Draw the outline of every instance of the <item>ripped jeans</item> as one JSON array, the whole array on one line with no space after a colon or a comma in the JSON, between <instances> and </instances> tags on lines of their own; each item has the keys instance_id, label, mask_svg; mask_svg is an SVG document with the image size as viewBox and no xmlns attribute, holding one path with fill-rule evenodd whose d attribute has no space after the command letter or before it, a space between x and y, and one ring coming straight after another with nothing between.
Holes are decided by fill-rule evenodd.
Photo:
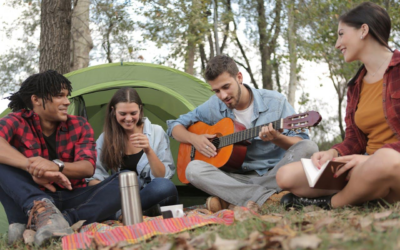
<instances>
[{"instance_id":1,"label":"ripped jeans","mask_svg":"<svg viewBox=\"0 0 400 250\"><path fill-rule=\"evenodd\" d=\"M233 173L225 172L203 161L195 160L189 163L185 174L190 183L199 189L211 195L216 196L234 205L245 206L248 201L254 201L261 207L272 194L282 191L278 186L276 182L276 174L279 168L292 162L298 161L302 158L310 158L314 152L318 152L318 146L313 142L309 140L302 140L289 148L283 157L274 168L270 169L267 173L261 176L255 171L243 173Z\"/></svg>"}]
</instances>

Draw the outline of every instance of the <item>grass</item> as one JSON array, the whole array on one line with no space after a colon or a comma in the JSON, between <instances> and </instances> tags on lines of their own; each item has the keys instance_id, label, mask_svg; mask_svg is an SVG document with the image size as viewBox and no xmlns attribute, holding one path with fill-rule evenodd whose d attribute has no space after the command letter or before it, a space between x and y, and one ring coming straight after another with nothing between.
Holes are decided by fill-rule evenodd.
<instances>
[{"instance_id":1,"label":"grass","mask_svg":"<svg viewBox=\"0 0 400 250\"><path fill-rule=\"evenodd\" d=\"M105 249L141 249L145 250L164 249L285 249L328 249L333 250L350 249L371 250L400 249L400 203L383 207L379 205L368 205L360 207L351 207L326 211L313 207L307 207L302 210L285 211L281 206L274 203L263 207L260 217L248 216L240 216L248 219L236 222L230 226L222 225L212 225L206 226L178 234L170 235L160 235L140 244L125 246L114 246L114 248L101 248ZM20 242L10 248L6 243L7 235L3 234L0 239L0 249L62 249L60 240L53 240L45 246L38 248L26 245ZM241 211L235 209L235 216Z\"/></svg>"}]
</instances>

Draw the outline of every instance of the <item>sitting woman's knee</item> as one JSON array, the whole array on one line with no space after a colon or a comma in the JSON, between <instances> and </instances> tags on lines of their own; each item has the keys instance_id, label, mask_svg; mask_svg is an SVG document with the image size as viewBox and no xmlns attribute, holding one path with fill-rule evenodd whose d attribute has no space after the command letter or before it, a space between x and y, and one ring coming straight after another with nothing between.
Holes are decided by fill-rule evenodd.
<instances>
[{"instance_id":1,"label":"sitting woman's knee","mask_svg":"<svg viewBox=\"0 0 400 250\"><path fill-rule=\"evenodd\" d=\"M280 168L277 172L276 177L277 185L283 190L289 190L291 187L291 183L293 183L292 177L291 176L292 174L290 170L290 167L291 163Z\"/></svg>"},{"instance_id":2,"label":"sitting woman's knee","mask_svg":"<svg viewBox=\"0 0 400 250\"><path fill-rule=\"evenodd\" d=\"M156 178L152 181L156 181L157 183L157 188L159 193L163 193L166 195L178 195L177 189L173 182L171 180L163 178Z\"/></svg>"},{"instance_id":3,"label":"sitting woman's knee","mask_svg":"<svg viewBox=\"0 0 400 250\"><path fill-rule=\"evenodd\" d=\"M399 173L400 163L400 153L397 151L393 149L387 148L383 148L378 150L371 156L371 160L373 160L369 163L372 164L376 166L376 168L379 168L379 171L387 173L387 175L391 175L390 176L394 174Z\"/></svg>"}]
</instances>

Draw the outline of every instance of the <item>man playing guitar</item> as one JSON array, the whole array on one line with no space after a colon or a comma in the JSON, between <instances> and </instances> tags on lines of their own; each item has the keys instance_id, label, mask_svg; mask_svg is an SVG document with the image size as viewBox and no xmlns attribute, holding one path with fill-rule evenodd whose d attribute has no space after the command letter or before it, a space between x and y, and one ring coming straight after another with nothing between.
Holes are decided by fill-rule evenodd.
<instances>
[{"instance_id":1,"label":"man playing guitar","mask_svg":"<svg viewBox=\"0 0 400 250\"><path fill-rule=\"evenodd\" d=\"M298 133L286 129L282 131L275 130L271 122L281 119L294 114L294 110L283 95L275 91L251 88L243 83L243 77L233 59L225 55L219 55L210 60L205 71L205 78L215 93L210 99L189 113L182 115L176 120L167 120L168 128L167 133L179 142L193 145L196 151L209 158L218 157L218 149L212 141L217 136L213 134L197 134L188 131L188 127L199 121L212 125L227 117L244 125L247 129L264 124L270 124L267 126L263 126L257 137L250 140L251 144L247 146L247 150L242 167L235 172L228 172L215 167L204 161L192 159L186 168L185 175L188 181L193 185L211 195L207 200L207 208L213 212L227 208L230 204L255 208L264 204L271 195L281 191L276 182L275 177L277 170L282 166L294 161L298 161L302 158L309 158L313 153L318 151L317 145L309 140L308 130Z\"/></svg>"}]
</instances>

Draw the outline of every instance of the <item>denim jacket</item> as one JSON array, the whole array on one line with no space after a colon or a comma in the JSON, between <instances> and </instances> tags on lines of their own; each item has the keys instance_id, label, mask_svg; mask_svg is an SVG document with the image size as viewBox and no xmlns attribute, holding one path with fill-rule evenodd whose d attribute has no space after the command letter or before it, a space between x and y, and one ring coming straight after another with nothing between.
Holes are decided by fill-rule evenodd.
<instances>
[{"instance_id":1,"label":"denim jacket","mask_svg":"<svg viewBox=\"0 0 400 250\"><path fill-rule=\"evenodd\" d=\"M143 134L144 134L148 137L150 146L154 151L159 159L165 166L165 174L164 178L171 179L175 172L175 166L170 149L169 138L161 126L152 124L148 118L143 118L144 120ZM101 154L102 148L104 141L104 137L103 132L99 137L96 142L97 158L96 165L96 169L95 173L92 178L87 179L88 182L93 179L97 179L101 181L109 177L108 169L106 165L101 162ZM155 178L151 171L149 162L146 154L143 154L138 163L137 168L139 183L141 188ZM111 174L115 173L115 171L111 171ZM120 166L118 170L120 172Z\"/></svg>"},{"instance_id":2,"label":"denim jacket","mask_svg":"<svg viewBox=\"0 0 400 250\"><path fill-rule=\"evenodd\" d=\"M294 109L283 95L276 91L261 89L256 89L245 86L252 91L254 99L254 108L251 122L253 127L269 123L294 114ZM172 131L175 126L180 124L187 128L196 122L201 121L209 125L214 125L223 118L228 117L235 120L234 112L226 106L215 94L211 98L189 113L182 115L176 120L167 120L168 129L167 132L169 136L172 136ZM254 170L260 175L265 174L269 169L274 167L283 157L285 150L270 142L264 142L258 136L250 140L251 144L247 148L247 153L240 172L245 172ZM304 139L309 139L308 130L304 132L298 133L284 129L283 134L287 136L298 136Z\"/></svg>"}]
</instances>

